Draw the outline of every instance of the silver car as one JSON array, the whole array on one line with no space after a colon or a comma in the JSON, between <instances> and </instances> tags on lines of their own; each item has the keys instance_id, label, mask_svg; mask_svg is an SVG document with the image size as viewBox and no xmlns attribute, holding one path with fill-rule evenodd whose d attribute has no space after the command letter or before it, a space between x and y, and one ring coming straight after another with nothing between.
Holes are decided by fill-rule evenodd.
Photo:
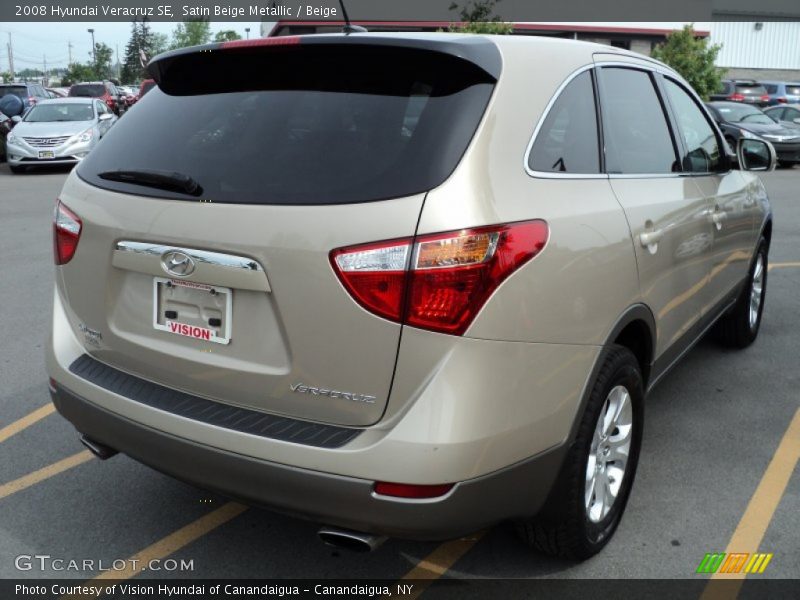
<instances>
[{"instance_id":1,"label":"silver car","mask_svg":"<svg viewBox=\"0 0 800 600\"><path fill-rule=\"evenodd\" d=\"M545 552L583 560L611 540L632 488L643 432L645 395L707 330L723 343L740 349L756 341L764 304L773 216L764 186L753 171L774 169L775 151L764 139L741 139L733 155L694 90L662 63L620 49L570 40L509 36L357 33L225 42L156 56L148 68L158 84L67 179L54 213L56 280L47 365L53 402L100 459L120 452L187 482L324 524L319 537L344 547L374 548L385 535L429 540L458 536L507 519L517 521L523 541Z\"/></svg>"},{"instance_id":2,"label":"silver car","mask_svg":"<svg viewBox=\"0 0 800 600\"><path fill-rule=\"evenodd\" d=\"M115 122L117 118L101 101L89 98L61 98L41 101L27 111L6 139L6 154L11 172L18 173L27 167L45 164L74 164L86 157Z\"/></svg>"}]
</instances>

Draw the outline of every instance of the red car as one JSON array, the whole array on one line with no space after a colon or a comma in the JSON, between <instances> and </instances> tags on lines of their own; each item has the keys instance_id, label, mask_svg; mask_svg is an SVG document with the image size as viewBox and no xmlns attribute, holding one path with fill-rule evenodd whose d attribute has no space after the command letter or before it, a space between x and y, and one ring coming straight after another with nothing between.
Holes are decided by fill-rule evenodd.
<instances>
[{"instance_id":1,"label":"red car","mask_svg":"<svg viewBox=\"0 0 800 600\"><path fill-rule=\"evenodd\" d=\"M84 82L75 84L70 88L69 97L91 97L100 99L118 116L124 111L125 107L124 97L110 81L99 81L95 82Z\"/></svg>"},{"instance_id":2,"label":"red car","mask_svg":"<svg viewBox=\"0 0 800 600\"><path fill-rule=\"evenodd\" d=\"M138 99L140 99L151 89L156 86L156 82L152 79L147 79L141 82Z\"/></svg>"}]
</instances>

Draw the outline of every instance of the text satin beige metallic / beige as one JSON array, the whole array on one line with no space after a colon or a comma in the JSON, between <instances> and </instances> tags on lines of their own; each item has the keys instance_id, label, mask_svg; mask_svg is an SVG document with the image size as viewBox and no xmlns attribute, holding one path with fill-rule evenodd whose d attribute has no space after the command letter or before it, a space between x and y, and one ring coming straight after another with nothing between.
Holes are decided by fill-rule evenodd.
<instances>
[{"instance_id":1,"label":"text satin beige metallic / beige","mask_svg":"<svg viewBox=\"0 0 800 600\"><path fill-rule=\"evenodd\" d=\"M515 520L523 540L540 551L583 560L609 541L625 508L639 458L645 394L708 329L727 345L743 347L756 340L763 307L772 219L765 188L753 171L775 168L774 148L759 140L743 140L731 150L690 86L667 66L633 53L581 42L531 37L360 33L219 44L161 54L148 67L159 85L131 109L68 178L55 211L56 286L47 364L54 404L101 459L122 452L182 480L246 501L322 523L326 541L373 548L380 535L432 540L453 537L505 520ZM200 69L216 74L212 83L192 75Z\"/></svg>"}]
</instances>

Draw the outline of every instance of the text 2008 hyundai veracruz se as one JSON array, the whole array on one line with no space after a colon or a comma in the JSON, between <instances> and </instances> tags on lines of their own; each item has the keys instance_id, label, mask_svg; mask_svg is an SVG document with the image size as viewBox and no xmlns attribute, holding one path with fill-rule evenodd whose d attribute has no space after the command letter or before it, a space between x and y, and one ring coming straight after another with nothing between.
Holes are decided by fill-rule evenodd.
<instances>
[{"instance_id":1,"label":"text 2008 hyundai veracruz se","mask_svg":"<svg viewBox=\"0 0 800 600\"><path fill-rule=\"evenodd\" d=\"M712 324L723 341L742 348L756 339L763 307L772 221L764 186L744 169L773 169L774 149L762 140L742 140L734 157L697 97L680 77L660 63L613 48L565 40L437 34L390 35L365 33L225 43L161 54L149 67L158 84L68 178L55 212L56 291L48 365L54 403L101 458L119 451L173 476L242 500L318 521L328 542L368 547L385 535L428 540L457 536L505 519L517 520L524 541L549 553L583 559L599 551L614 533L630 493L641 443L645 394Z\"/></svg>"}]
</instances>

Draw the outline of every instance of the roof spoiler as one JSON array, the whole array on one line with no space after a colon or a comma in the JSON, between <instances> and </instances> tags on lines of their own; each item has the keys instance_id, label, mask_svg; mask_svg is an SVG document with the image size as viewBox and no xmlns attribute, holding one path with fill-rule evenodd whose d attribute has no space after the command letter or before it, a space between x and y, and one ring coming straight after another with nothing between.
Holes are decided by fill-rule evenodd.
<instances>
[{"instance_id":1,"label":"roof spoiler","mask_svg":"<svg viewBox=\"0 0 800 600\"><path fill-rule=\"evenodd\" d=\"M218 53L236 52L245 55L263 51L270 47L287 49L292 46L319 46L324 45L344 47L358 46L392 48L407 48L443 54L463 60L479 68L496 81L499 77L502 66L501 55L496 45L488 39L480 36L457 36L453 34L443 34L435 37L415 37L360 35L330 35L290 36L231 41L184 48L163 53L153 58L148 65L148 71L165 93L179 93L180 81L207 76L208 70L202 67L213 65Z\"/></svg>"}]
</instances>

